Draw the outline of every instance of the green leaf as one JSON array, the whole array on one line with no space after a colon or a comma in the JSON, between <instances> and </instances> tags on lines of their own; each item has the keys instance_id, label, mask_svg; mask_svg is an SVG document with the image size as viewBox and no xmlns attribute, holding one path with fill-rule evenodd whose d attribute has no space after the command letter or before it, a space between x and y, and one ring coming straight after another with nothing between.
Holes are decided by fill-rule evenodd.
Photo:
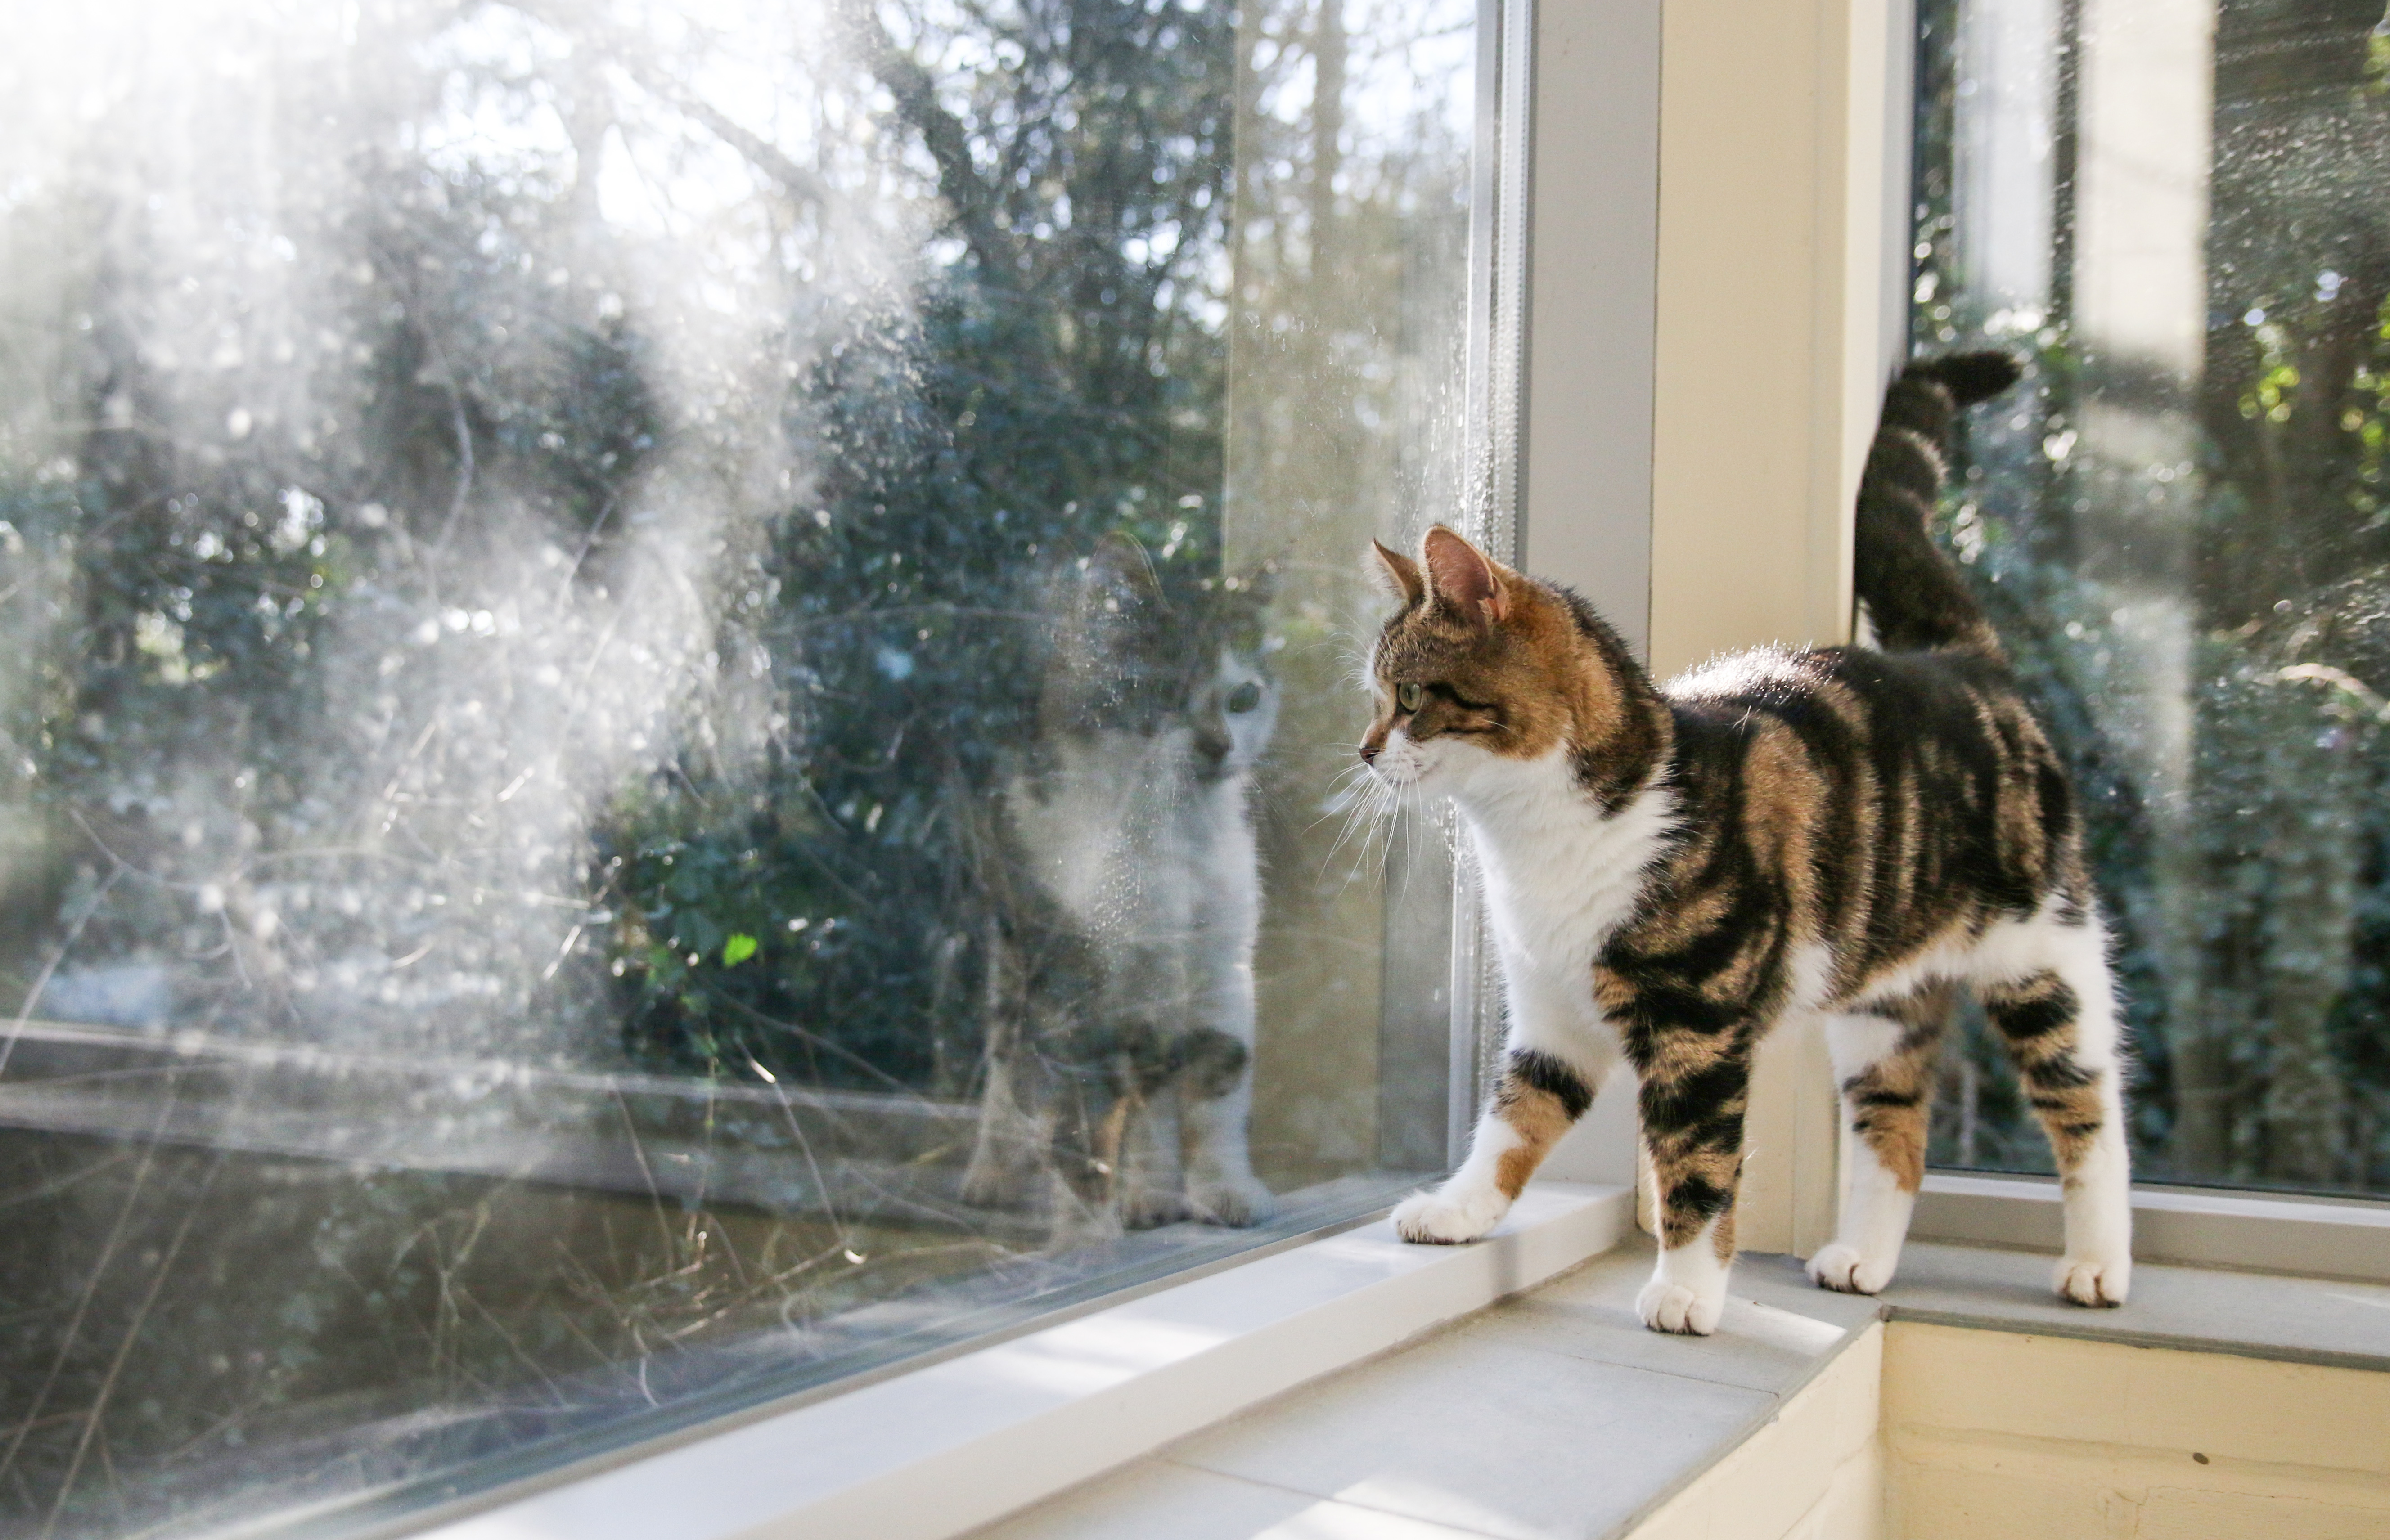
<instances>
[{"instance_id":1,"label":"green leaf","mask_svg":"<svg viewBox=\"0 0 2390 1540\"><path fill-rule=\"evenodd\" d=\"M723 962L726 967L734 967L755 955L759 947L757 937L741 932L732 932L726 941L723 949Z\"/></svg>"}]
</instances>

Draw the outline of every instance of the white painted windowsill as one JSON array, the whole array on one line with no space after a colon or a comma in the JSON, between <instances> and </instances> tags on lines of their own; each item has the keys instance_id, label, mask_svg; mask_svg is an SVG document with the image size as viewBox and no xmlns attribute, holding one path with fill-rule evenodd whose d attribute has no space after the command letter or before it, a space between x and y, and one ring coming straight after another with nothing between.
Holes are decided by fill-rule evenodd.
<instances>
[{"instance_id":1,"label":"white painted windowsill","mask_svg":"<svg viewBox=\"0 0 2390 1540\"><path fill-rule=\"evenodd\" d=\"M791 1410L773 1414L501 1504L425 1532L438 1540L732 1540L736 1537L871 1535L876 1540L943 1540L995 1520L1290 1390L1551 1278L1615 1246L1632 1227L1632 1197L1624 1187L1537 1184L1486 1242L1454 1248L1402 1245L1382 1219Z\"/></svg>"}]
</instances>

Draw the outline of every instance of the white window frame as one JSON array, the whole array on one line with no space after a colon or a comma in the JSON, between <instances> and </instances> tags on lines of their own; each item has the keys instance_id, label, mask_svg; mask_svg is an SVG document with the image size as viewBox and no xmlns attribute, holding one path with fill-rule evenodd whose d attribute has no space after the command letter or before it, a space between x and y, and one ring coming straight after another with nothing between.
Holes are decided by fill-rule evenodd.
<instances>
[{"instance_id":1,"label":"white window frame","mask_svg":"<svg viewBox=\"0 0 2390 1540\"><path fill-rule=\"evenodd\" d=\"M1584 590L1665 676L1718 653L1766 642L1824 644L1849 640L1854 499L1882 394L1908 345L1915 21L1914 0L1807 0L1767 8L1715 0L1540 0L1523 513L1525 565ZM2137 1254L2146 1260L2390 1280L2390 1202L2141 1183L2136 1189ZM1737 1232L1744 1248L1808 1256L1831 1237L1844 1142L1830 1066L1815 1024L1798 1021L1762 1043L1754 1083ZM1937 1170L1930 1174L1911 1227L1914 1238L2056 1250L2056 1179ZM1548 1169L1577 1180L1631 1181L1635 1132L1623 1077ZM1656 261L1637 265L1644 209L1656 207ZM1657 69L1639 88L1630 60L1657 54ZM1587 143L1616 147L1600 158L1562 151ZM1648 443L1648 469L1631 463L1638 433ZM1648 326L1648 374L1633 363ZM1638 129L1657 96L1656 135Z\"/></svg>"},{"instance_id":2,"label":"white window frame","mask_svg":"<svg viewBox=\"0 0 2390 1540\"><path fill-rule=\"evenodd\" d=\"M1710 0L1543 0L1536 57L1536 171L1524 467L1524 564L1582 589L1664 675L1741 646L1850 640L1853 508L1883 391L1908 346L1909 139L1918 23L1913 0L1814 0L1766 8ZM2134 1251L2147 1260L2390 1280L2390 1202L2139 1184ZM1831 1238L1844 1141L1826 1047L1810 1022L1792 1022L1758 1048L1737 1226L1746 1249L1808 1256ZM1912 1236L2055 1250L2058 1181L1939 1169L1928 1175ZM1624 1080L1553 1157L1553 1174L1603 1183L1633 1179L1636 1128ZM1631 60L1657 54L1662 66L1638 83ZM1643 208L1656 208L1656 237L1643 232Z\"/></svg>"}]
</instances>

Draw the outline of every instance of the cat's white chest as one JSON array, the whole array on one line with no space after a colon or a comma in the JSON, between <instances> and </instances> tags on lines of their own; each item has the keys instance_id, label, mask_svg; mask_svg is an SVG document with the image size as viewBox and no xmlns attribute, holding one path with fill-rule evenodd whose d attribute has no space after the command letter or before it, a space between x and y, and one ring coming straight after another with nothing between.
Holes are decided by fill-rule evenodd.
<instances>
[{"instance_id":1,"label":"cat's white chest","mask_svg":"<svg viewBox=\"0 0 2390 1540\"><path fill-rule=\"evenodd\" d=\"M1675 799L1664 788L1649 788L1608 817L1580 789L1565 761L1556 754L1544 761L1502 764L1455 796L1478 858L1491 929L1514 988L1563 992L1572 1006L1591 1012L1591 967L1601 943L1630 916L1676 819Z\"/></svg>"}]
</instances>

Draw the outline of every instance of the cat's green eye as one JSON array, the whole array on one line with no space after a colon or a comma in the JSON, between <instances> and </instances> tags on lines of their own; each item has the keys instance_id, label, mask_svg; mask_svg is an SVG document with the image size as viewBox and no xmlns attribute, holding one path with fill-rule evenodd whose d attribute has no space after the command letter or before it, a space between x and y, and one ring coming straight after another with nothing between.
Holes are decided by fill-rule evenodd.
<instances>
[{"instance_id":1,"label":"cat's green eye","mask_svg":"<svg viewBox=\"0 0 2390 1540\"><path fill-rule=\"evenodd\" d=\"M1255 682L1248 681L1239 685L1227 695L1225 704L1226 711L1232 714L1243 714L1251 712L1260 705L1262 695L1261 687Z\"/></svg>"},{"instance_id":2,"label":"cat's green eye","mask_svg":"<svg viewBox=\"0 0 2390 1540\"><path fill-rule=\"evenodd\" d=\"M1416 713L1424 702L1424 688L1416 683L1406 683L1397 687L1396 693L1397 704L1403 712Z\"/></svg>"}]
</instances>

